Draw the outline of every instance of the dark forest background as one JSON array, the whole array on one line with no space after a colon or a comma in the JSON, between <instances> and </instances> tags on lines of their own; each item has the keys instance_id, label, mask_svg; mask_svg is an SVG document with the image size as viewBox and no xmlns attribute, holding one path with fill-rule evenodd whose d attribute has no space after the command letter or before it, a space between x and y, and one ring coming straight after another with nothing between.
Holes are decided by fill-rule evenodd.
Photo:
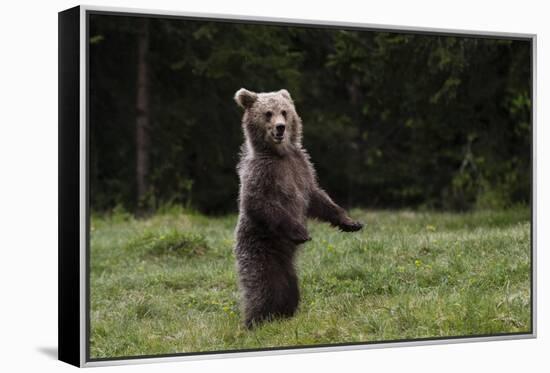
<instances>
[{"instance_id":1,"label":"dark forest background","mask_svg":"<svg viewBox=\"0 0 550 373\"><path fill-rule=\"evenodd\" d=\"M91 14L89 38L89 105L91 210L108 211L118 207L133 212L151 212L166 206L179 205L213 215L237 210L238 181L235 168L242 139L241 112L233 100L234 92L242 87L258 92L288 88L304 123L304 144L312 157L322 186L340 203L348 207L449 209L502 208L530 202L531 176L531 46L530 41L351 30L134 17Z\"/></svg>"}]
</instances>

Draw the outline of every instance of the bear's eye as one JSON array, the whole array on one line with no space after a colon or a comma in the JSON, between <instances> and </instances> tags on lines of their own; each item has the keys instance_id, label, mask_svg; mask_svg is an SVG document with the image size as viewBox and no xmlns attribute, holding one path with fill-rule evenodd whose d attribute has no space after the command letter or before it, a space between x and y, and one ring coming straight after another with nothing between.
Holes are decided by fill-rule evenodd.
<instances>
[{"instance_id":1,"label":"bear's eye","mask_svg":"<svg viewBox=\"0 0 550 373\"><path fill-rule=\"evenodd\" d=\"M265 114L265 115L268 120L271 119L271 118L273 114L271 111L267 111Z\"/></svg>"},{"instance_id":2,"label":"bear's eye","mask_svg":"<svg viewBox=\"0 0 550 373\"><path fill-rule=\"evenodd\" d=\"M286 119L287 113L284 109L281 113L282 113L283 117L285 117Z\"/></svg>"}]
</instances>

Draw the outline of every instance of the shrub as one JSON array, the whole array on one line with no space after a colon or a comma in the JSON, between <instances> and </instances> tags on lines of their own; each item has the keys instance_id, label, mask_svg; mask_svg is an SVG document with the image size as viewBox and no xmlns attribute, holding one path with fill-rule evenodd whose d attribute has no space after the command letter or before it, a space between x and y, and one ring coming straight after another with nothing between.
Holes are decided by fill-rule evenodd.
<instances>
[{"instance_id":1,"label":"shrub","mask_svg":"<svg viewBox=\"0 0 550 373\"><path fill-rule=\"evenodd\" d=\"M185 232L181 232L173 230L169 232L160 233L146 232L141 236L129 242L126 248L128 250L141 252L145 255L154 256L158 256L171 255L183 257L201 256L205 254L209 249L208 245L205 239L201 234Z\"/></svg>"}]
</instances>

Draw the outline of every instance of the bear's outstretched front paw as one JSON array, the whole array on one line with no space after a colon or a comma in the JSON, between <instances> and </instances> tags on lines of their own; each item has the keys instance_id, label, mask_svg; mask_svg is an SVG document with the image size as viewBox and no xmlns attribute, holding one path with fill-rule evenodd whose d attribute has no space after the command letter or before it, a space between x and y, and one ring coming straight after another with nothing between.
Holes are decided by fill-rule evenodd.
<instances>
[{"instance_id":1,"label":"bear's outstretched front paw","mask_svg":"<svg viewBox=\"0 0 550 373\"><path fill-rule=\"evenodd\" d=\"M349 220L339 225L340 230L344 232L353 232L361 230L363 228L363 224L359 222Z\"/></svg>"}]
</instances>

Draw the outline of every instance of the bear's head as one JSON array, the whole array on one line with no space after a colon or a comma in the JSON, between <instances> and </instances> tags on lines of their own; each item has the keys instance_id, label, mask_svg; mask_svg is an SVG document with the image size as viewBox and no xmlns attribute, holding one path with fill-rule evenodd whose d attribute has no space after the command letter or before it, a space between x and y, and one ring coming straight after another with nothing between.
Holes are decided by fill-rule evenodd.
<instances>
[{"instance_id":1,"label":"bear's head","mask_svg":"<svg viewBox=\"0 0 550 373\"><path fill-rule=\"evenodd\" d=\"M236 92L234 99L245 110L242 122L248 146L257 152L273 151L279 155L283 155L293 148L301 148L302 125L301 120L297 114L295 108L293 101L288 91L284 89L275 92L263 93L256 93L242 88Z\"/></svg>"}]
</instances>

